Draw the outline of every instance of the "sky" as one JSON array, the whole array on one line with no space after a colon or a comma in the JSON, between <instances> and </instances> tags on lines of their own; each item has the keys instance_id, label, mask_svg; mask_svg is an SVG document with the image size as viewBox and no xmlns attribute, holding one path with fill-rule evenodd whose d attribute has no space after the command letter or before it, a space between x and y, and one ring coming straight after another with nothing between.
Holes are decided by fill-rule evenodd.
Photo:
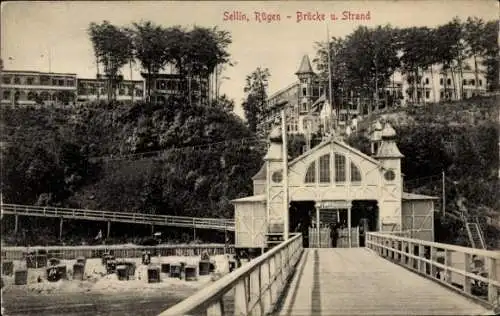
<instances>
[{"instance_id":1,"label":"sky","mask_svg":"<svg viewBox=\"0 0 500 316\"><path fill-rule=\"evenodd\" d=\"M381 1L373 0L368 1L270 1L266 2L250 1L239 2L225 1L210 2L142 1L76 1L40 2L4 1L1 6L1 55L6 70L21 70L50 71L54 72L75 73L80 77L94 78L96 73L95 59L87 31L89 23L107 20L116 25L127 26L142 20L149 20L164 26L180 25L189 28L195 25L206 27L216 26L231 33L233 41L228 50L235 65L225 71L221 91L236 101L235 113L242 115L241 102L244 96L245 77L258 67L270 69L269 90L270 94L293 83L297 79L294 74L298 68L303 55L308 54L312 61L315 55L315 42L327 40L327 27L331 36L344 37L352 32L360 25L373 26L390 24L399 27L422 26L434 27L446 23L456 16L464 20L470 16L477 16L487 21L499 18L499 6L496 0L447 0ZM369 14L370 20L341 20L344 12ZM325 14L325 20L297 21L297 11L304 15ZM270 22L256 20L256 12L280 17ZM248 21L223 20L231 14L236 17L246 14ZM133 79L140 79L139 70L133 70ZM127 67L123 72L125 79L130 78L130 72ZM337 20L330 19L332 13L336 15Z\"/></svg>"}]
</instances>

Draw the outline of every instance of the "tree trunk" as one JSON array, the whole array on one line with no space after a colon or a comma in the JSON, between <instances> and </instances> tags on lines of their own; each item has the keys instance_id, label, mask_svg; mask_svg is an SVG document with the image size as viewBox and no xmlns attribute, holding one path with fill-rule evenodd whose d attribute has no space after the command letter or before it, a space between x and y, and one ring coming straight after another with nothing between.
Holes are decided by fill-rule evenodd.
<instances>
[{"instance_id":1,"label":"tree trunk","mask_svg":"<svg viewBox=\"0 0 500 316\"><path fill-rule=\"evenodd\" d=\"M457 95L456 82L455 77L455 73L452 66L451 68L450 66L452 80L453 90L455 99L458 100Z\"/></svg>"},{"instance_id":2,"label":"tree trunk","mask_svg":"<svg viewBox=\"0 0 500 316\"><path fill-rule=\"evenodd\" d=\"M414 104L418 103L418 67L414 67L414 71L413 86L413 100Z\"/></svg>"},{"instance_id":3,"label":"tree trunk","mask_svg":"<svg viewBox=\"0 0 500 316\"><path fill-rule=\"evenodd\" d=\"M148 74L147 85L147 99L150 104L151 102L151 74L152 70L150 65L148 65L148 69L147 70Z\"/></svg>"},{"instance_id":4,"label":"tree trunk","mask_svg":"<svg viewBox=\"0 0 500 316\"><path fill-rule=\"evenodd\" d=\"M443 84L444 88L444 97L445 101L448 101L448 89L447 85L448 73L448 67L446 67L443 72L444 72Z\"/></svg>"},{"instance_id":5,"label":"tree trunk","mask_svg":"<svg viewBox=\"0 0 500 316\"><path fill-rule=\"evenodd\" d=\"M475 54L474 55L474 63L475 81L475 95L478 95L479 85L478 69L477 64L477 58Z\"/></svg>"},{"instance_id":6,"label":"tree trunk","mask_svg":"<svg viewBox=\"0 0 500 316\"><path fill-rule=\"evenodd\" d=\"M192 106L192 102L191 85L191 75L189 71L188 80L188 93L189 105Z\"/></svg>"},{"instance_id":7,"label":"tree trunk","mask_svg":"<svg viewBox=\"0 0 500 316\"><path fill-rule=\"evenodd\" d=\"M198 77L199 93L199 102L198 102L201 107L202 103L202 79L200 74Z\"/></svg>"},{"instance_id":8,"label":"tree trunk","mask_svg":"<svg viewBox=\"0 0 500 316\"><path fill-rule=\"evenodd\" d=\"M422 101L424 106L426 103L426 92L425 83L423 79L424 79L425 71L425 69L422 69L422 80L420 80L422 93Z\"/></svg>"}]
</instances>

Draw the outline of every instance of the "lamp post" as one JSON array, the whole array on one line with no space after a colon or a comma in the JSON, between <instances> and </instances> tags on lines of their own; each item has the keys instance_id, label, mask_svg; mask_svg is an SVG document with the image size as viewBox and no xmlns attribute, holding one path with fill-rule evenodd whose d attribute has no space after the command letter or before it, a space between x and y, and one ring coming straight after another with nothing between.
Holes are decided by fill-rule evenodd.
<instances>
[{"instance_id":1,"label":"lamp post","mask_svg":"<svg viewBox=\"0 0 500 316\"><path fill-rule=\"evenodd\" d=\"M289 196L288 188L289 190L288 183L288 158L287 143L286 120L286 113L284 105L281 110L282 122L283 153L283 193L284 191L283 198L284 232L284 241L288 240L289 236Z\"/></svg>"}]
</instances>

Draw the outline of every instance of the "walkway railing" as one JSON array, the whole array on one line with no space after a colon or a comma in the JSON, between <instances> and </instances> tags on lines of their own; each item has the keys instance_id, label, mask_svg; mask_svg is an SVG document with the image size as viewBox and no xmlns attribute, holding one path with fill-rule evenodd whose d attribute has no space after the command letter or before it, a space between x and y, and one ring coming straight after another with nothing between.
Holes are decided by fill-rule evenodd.
<instances>
[{"instance_id":1,"label":"walkway railing","mask_svg":"<svg viewBox=\"0 0 500 316\"><path fill-rule=\"evenodd\" d=\"M396 234L387 234L376 232L367 233L366 243L367 247L395 263L401 265L418 273L425 275L442 284L460 292L466 296L480 301L489 307L495 308L499 306L500 272L500 252L477 249L401 237Z\"/></svg>"},{"instance_id":2,"label":"walkway railing","mask_svg":"<svg viewBox=\"0 0 500 316\"><path fill-rule=\"evenodd\" d=\"M90 210L82 209L62 208L46 206L38 206L7 204L2 204L2 214L10 214L28 216L35 216L65 218L105 221L133 223L165 226L188 227L192 228L211 229L234 231L234 220L230 219L216 218L200 218L180 216L158 215L139 213L134 213Z\"/></svg>"},{"instance_id":3,"label":"walkway railing","mask_svg":"<svg viewBox=\"0 0 500 316\"><path fill-rule=\"evenodd\" d=\"M52 246L44 247L40 246L32 247L2 247L1 252L1 256L2 260L23 260L29 252L38 255L46 255L50 258L69 259L67 260L75 259L82 256L86 258L101 258L103 254L107 252L113 255L117 258L134 258L141 257L143 251L150 251L152 255L171 256L198 256L205 252L211 255L220 255L228 253L234 253L234 246L222 244L171 244L167 245L148 246L132 245L107 245L85 246Z\"/></svg>"},{"instance_id":4,"label":"walkway railing","mask_svg":"<svg viewBox=\"0 0 500 316\"><path fill-rule=\"evenodd\" d=\"M160 314L162 316L173 316L205 314L210 315L225 315L230 313L235 315L264 315L271 312L283 291L288 279L293 273L293 268L298 261L303 250L302 245L302 235L298 234L258 257L231 273ZM228 309L224 302L224 296L232 291L234 295L234 309L232 313Z\"/></svg>"}]
</instances>

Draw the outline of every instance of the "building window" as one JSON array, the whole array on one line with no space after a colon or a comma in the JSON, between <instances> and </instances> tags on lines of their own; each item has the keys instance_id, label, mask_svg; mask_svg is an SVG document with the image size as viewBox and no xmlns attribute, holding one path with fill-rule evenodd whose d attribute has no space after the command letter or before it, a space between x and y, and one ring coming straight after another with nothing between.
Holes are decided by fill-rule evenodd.
<instances>
[{"instance_id":1,"label":"building window","mask_svg":"<svg viewBox=\"0 0 500 316\"><path fill-rule=\"evenodd\" d=\"M144 94L143 93L142 89L137 89L136 87L135 94L136 96L140 97Z\"/></svg>"},{"instance_id":2,"label":"building window","mask_svg":"<svg viewBox=\"0 0 500 316\"><path fill-rule=\"evenodd\" d=\"M452 81L451 83L451 79L447 79L447 85L451 85Z\"/></svg>"},{"instance_id":3,"label":"building window","mask_svg":"<svg viewBox=\"0 0 500 316\"><path fill-rule=\"evenodd\" d=\"M429 78L425 78L425 84L429 84Z\"/></svg>"},{"instance_id":4,"label":"building window","mask_svg":"<svg viewBox=\"0 0 500 316\"><path fill-rule=\"evenodd\" d=\"M335 154L335 182L345 182L346 180L346 160L345 156L339 154Z\"/></svg>"},{"instance_id":5,"label":"building window","mask_svg":"<svg viewBox=\"0 0 500 316\"><path fill-rule=\"evenodd\" d=\"M307 79L301 79L301 83L306 84L307 83Z\"/></svg>"},{"instance_id":6,"label":"building window","mask_svg":"<svg viewBox=\"0 0 500 316\"><path fill-rule=\"evenodd\" d=\"M307 102L303 102L301 105L301 112L307 112Z\"/></svg>"},{"instance_id":7,"label":"building window","mask_svg":"<svg viewBox=\"0 0 500 316\"><path fill-rule=\"evenodd\" d=\"M362 180L361 174L359 169L355 164L351 162L350 167L351 167L350 172L351 182L361 182Z\"/></svg>"},{"instance_id":8,"label":"building window","mask_svg":"<svg viewBox=\"0 0 500 316\"><path fill-rule=\"evenodd\" d=\"M40 96L43 101L48 101L50 100L50 96L48 92L42 92Z\"/></svg>"},{"instance_id":9,"label":"building window","mask_svg":"<svg viewBox=\"0 0 500 316\"><path fill-rule=\"evenodd\" d=\"M303 87L305 88L302 88L302 96L307 96L307 88Z\"/></svg>"},{"instance_id":10,"label":"building window","mask_svg":"<svg viewBox=\"0 0 500 316\"><path fill-rule=\"evenodd\" d=\"M479 86L482 86L482 81L483 80L479 79Z\"/></svg>"},{"instance_id":11,"label":"building window","mask_svg":"<svg viewBox=\"0 0 500 316\"><path fill-rule=\"evenodd\" d=\"M47 76L40 76L40 84L43 85L50 85L50 78Z\"/></svg>"},{"instance_id":12,"label":"building window","mask_svg":"<svg viewBox=\"0 0 500 316\"><path fill-rule=\"evenodd\" d=\"M20 78L18 77L14 77L14 84L20 84Z\"/></svg>"},{"instance_id":13,"label":"building window","mask_svg":"<svg viewBox=\"0 0 500 316\"><path fill-rule=\"evenodd\" d=\"M65 81L63 80L58 80L58 85L60 86L64 86L65 85Z\"/></svg>"},{"instance_id":14,"label":"building window","mask_svg":"<svg viewBox=\"0 0 500 316\"><path fill-rule=\"evenodd\" d=\"M442 87L443 83L443 78L440 78L440 84Z\"/></svg>"},{"instance_id":15,"label":"building window","mask_svg":"<svg viewBox=\"0 0 500 316\"><path fill-rule=\"evenodd\" d=\"M384 178L388 181L392 181L394 180L396 176L393 170L387 170L384 174Z\"/></svg>"},{"instance_id":16,"label":"building window","mask_svg":"<svg viewBox=\"0 0 500 316\"><path fill-rule=\"evenodd\" d=\"M316 166L315 162L312 162L307 170L305 178L305 183L314 183L316 182L315 178L316 174Z\"/></svg>"},{"instance_id":17,"label":"building window","mask_svg":"<svg viewBox=\"0 0 500 316\"><path fill-rule=\"evenodd\" d=\"M34 78L30 77L29 76L26 80L26 84L29 85L33 85L34 81Z\"/></svg>"},{"instance_id":18,"label":"building window","mask_svg":"<svg viewBox=\"0 0 500 316\"><path fill-rule=\"evenodd\" d=\"M282 182L283 176L281 171L277 171L273 173L272 178L273 182L278 183Z\"/></svg>"},{"instance_id":19,"label":"building window","mask_svg":"<svg viewBox=\"0 0 500 316\"><path fill-rule=\"evenodd\" d=\"M319 96L319 88L317 87L313 87L313 96L315 97Z\"/></svg>"},{"instance_id":20,"label":"building window","mask_svg":"<svg viewBox=\"0 0 500 316\"><path fill-rule=\"evenodd\" d=\"M3 99L5 100L9 100L11 95L11 91L9 90L5 90L3 93Z\"/></svg>"},{"instance_id":21,"label":"building window","mask_svg":"<svg viewBox=\"0 0 500 316\"><path fill-rule=\"evenodd\" d=\"M325 156L320 157L319 164L319 182L322 183L330 183L330 154L323 155Z\"/></svg>"},{"instance_id":22,"label":"building window","mask_svg":"<svg viewBox=\"0 0 500 316\"><path fill-rule=\"evenodd\" d=\"M27 96L27 99L31 101L36 99L37 94L35 92L31 91L30 91Z\"/></svg>"},{"instance_id":23,"label":"building window","mask_svg":"<svg viewBox=\"0 0 500 316\"><path fill-rule=\"evenodd\" d=\"M9 76L3 76L2 78L2 82L5 84L10 84L11 82L11 77Z\"/></svg>"},{"instance_id":24,"label":"building window","mask_svg":"<svg viewBox=\"0 0 500 316\"><path fill-rule=\"evenodd\" d=\"M425 93L426 100L427 99L431 98L430 97L430 91L426 90Z\"/></svg>"},{"instance_id":25,"label":"building window","mask_svg":"<svg viewBox=\"0 0 500 316\"><path fill-rule=\"evenodd\" d=\"M71 87L75 85L75 84L74 80L68 80L67 82L67 86L70 86Z\"/></svg>"}]
</instances>

